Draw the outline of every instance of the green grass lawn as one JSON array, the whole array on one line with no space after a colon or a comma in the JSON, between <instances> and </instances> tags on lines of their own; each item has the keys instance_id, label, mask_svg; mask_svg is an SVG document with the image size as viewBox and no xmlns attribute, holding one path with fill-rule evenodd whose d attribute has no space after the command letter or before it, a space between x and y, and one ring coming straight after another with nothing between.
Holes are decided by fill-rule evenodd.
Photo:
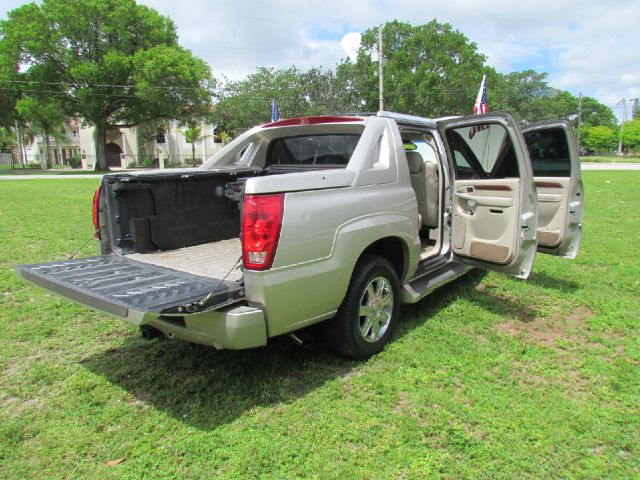
<instances>
[{"instance_id":1,"label":"green grass lawn","mask_svg":"<svg viewBox=\"0 0 640 480\"><path fill-rule=\"evenodd\" d=\"M638 478L640 474L640 242L640 172L593 172L585 172L586 214L581 254L573 261L540 254L528 282L476 271L442 289L417 305L403 308L404 319L386 351L365 363L346 361L326 351L320 343L302 350L279 338L266 348L239 352L224 352L178 342L142 340L133 327L48 294L21 281L13 272L13 264L63 259L91 236L91 199L98 180L1 182L0 192L0 478L263 478L408 479L431 477L466 478Z\"/></svg>"}]
</instances>

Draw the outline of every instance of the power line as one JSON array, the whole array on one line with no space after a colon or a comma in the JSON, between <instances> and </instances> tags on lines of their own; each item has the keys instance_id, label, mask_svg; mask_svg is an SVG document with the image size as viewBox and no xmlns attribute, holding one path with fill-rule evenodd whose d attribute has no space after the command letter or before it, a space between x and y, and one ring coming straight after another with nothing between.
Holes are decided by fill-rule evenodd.
<instances>
[{"instance_id":1,"label":"power line","mask_svg":"<svg viewBox=\"0 0 640 480\"><path fill-rule=\"evenodd\" d=\"M116 84L98 84L66 82L50 82L42 81L20 80L0 80L0 83L6 83L42 85L57 85L78 88L127 88L140 89L140 86L131 84L124 84L120 85ZM188 87L166 86L146 86L143 88L154 89L185 90L198 90L203 87Z\"/></svg>"}]
</instances>

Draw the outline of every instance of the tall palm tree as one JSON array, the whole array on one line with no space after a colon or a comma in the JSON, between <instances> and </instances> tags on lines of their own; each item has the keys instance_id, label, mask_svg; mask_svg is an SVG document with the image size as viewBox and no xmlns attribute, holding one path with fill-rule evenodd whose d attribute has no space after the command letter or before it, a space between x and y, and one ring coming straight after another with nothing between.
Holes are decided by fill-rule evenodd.
<instances>
[{"instance_id":1,"label":"tall palm tree","mask_svg":"<svg viewBox=\"0 0 640 480\"><path fill-rule=\"evenodd\" d=\"M212 135L202 135L202 127L194 122L190 122L185 130L176 130L180 133L185 136L185 141L191 144L192 148L192 165L196 166L195 165L195 144L200 141L206 139Z\"/></svg>"}]
</instances>

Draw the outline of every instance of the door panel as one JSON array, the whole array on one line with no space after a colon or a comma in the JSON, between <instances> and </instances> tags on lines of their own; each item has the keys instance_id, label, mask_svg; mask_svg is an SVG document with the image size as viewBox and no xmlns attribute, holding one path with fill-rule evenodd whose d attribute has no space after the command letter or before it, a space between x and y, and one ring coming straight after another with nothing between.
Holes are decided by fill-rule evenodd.
<instances>
[{"instance_id":1,"label":"door panel","mask_svg":"<svg viewBox=\"0 0 640 480\"><path fill-rule=\"evenodd\" d=\"M564 177L534 177L538 198L538 217L537 238L539 247L555 248L563 242L565 237L565 216L570 188L570 178Z\"/></svg>"},{"instance_id":2,"label":"door panel","mask_svg":"<svg viewBox=\"0 0 640 480\"><path fill-rule=\"evenodd\" d=\"M571 258L575 258L578 252L582 229L583 207L583 191L577 145L569 123L561 120L530 125L523 129L523 134L526 141L531 161L538 198L538 221L537 236L539 252Z\"/></svg>"},{"instance_id":3,"label":"door panel","mask_svg":"<svg viewBox=\"0 0 640 480\"><path fill-rule=\"evenodd\" d=\"M454 185L453 214L457 222L453 237L453 250L457 255L476 258L500 264L507 264L514 258L517 244L518 207L520 192L520 179L504 179L502 180L457 180Z\"/></svg>"},{"instance_id":4,"label":"door panel","mask_svg":"<svg viewBox=\"0 0 640 480\"><path fill-rule=\"evenodd\" d=\"M451 240L453 258L459 262L524 278L528 277L536 252L536 236L537 203L532 171L521 132L511 114L494 113L437 122L444 140L454 179L451 202L452 216Z\"/></svg>"}]
</instances>

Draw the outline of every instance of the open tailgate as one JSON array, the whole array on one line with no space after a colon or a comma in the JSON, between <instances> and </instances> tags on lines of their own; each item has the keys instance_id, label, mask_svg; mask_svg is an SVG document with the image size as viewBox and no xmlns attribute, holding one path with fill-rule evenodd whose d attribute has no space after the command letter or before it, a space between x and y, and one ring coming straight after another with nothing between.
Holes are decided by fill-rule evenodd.
<instances>
[{"instance_id":1,"label":"open tailgate","mask_svg":"<svg viewBox=\"0 0 640 480\"><path fill-rule=\"evenodd\" d=\"M132 260L122 256L110 255L99 256L39 264L17 266L16 270L24 279L57 294L97 310L110 314L137 325L142 325L163 314L189 313L194 310L188 306L203 299L216 290L198 310L217 308L242 300L244 296L244 287L237 282L199 276Z\"/></svg>"}]
</instances>

